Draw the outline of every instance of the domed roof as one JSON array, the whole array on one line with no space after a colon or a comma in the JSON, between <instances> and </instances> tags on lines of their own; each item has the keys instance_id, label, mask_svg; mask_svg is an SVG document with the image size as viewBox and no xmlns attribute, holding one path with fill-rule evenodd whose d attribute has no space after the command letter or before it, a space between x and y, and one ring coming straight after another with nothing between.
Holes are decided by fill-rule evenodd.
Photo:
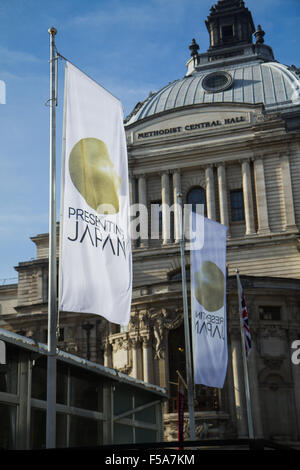
<instances>
[{"instance_id":1,"label":"domed roof","mask_svg":"<svg viewBox=\"0 0 300 470\"><path fill-rule=\"evenodd\" d=\"M149 96L144 103L139 104L127 119L126 126L133 124L143 119L174 109L199 104L235 103L248 104L264 104L266 112L281 111L300 103L300 82L299 71L294 67L288 67L277 62L263 62L255 61L248 63L236 64L196 71L190 75L169 84L156 93ZM204 79L213 72L222 72L230 78L230 86L221 91L211 92L204 88L205 84Z\"/></svg>"}]
</instances>

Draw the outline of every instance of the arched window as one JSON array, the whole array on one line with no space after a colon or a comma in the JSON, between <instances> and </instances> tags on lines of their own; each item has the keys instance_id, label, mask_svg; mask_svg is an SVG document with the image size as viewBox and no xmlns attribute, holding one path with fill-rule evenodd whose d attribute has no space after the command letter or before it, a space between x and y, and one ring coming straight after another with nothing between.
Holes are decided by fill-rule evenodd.
<instances>
[{"instance_id":1,"label":"arched window","mask_svg":"<svg viewBox=\"0 0 300 470\"><path fill-rule=\"evenodd\" d=\"M199 204L203 204L204 206L204 213L205 217L207 215L206 204L206 191L202 187L198 186L193 188L187 193L187 204L191 204L192 206L192 211L196 213L196 205Z\"/></svg>"}]
</instances>

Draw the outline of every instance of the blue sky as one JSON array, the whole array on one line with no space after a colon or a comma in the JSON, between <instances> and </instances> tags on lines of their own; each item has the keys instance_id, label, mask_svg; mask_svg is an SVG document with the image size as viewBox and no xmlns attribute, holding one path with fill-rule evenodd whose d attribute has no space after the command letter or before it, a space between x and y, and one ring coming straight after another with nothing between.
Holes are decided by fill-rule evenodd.
<instances>
[{"instance_id":1,"label":"blue sky","mask_svg":"<svg viewBox=\"0 0 300 470\"><path fill-rule=\"evenodd\" d=\"M96 80L122 101L125 115L129 113L138 101L145 99L149 93L184 75L186 71L185 63L189 58L188 46L194 36L200 46L200 53L208 49L208 36L204 22L215 0L8 0L0 0L0 79L6 83L6 104L0 104L0 172L1 178L0 193L0 286L4 282L16 282L17 273L13 268L20 262L36 257L35 246L29 237L48 231L49 177L49 108L44 105L49 98L49 41L48 28L53 25L57 28L56 44L58 51ZM282 63L300 65L299 41L300 13L300 0L246 0L246 5L252 12L255 25L261 24L266 33L265 42L273 47L276 59ZM58 189L60 184L60 166L64 63L59 63L59 105L57 109L57 145Z\"/></svg>"}]
</instances>

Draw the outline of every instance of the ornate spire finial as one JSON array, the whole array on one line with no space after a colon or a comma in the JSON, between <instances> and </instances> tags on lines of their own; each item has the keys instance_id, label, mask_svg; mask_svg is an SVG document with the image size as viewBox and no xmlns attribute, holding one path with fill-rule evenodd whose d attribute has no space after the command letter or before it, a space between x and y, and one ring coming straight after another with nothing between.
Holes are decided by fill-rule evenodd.
<instances>
[{"instance_id":1,"label":"ornate spire finial","mask_svg":"<svg viewBox=\"0 0 300 470\"><path fill-rule=\"evenodd\" d=\"M256 44L262 44L264 43L264 39L265 33L262 29L261 25L258 25L257 29L254 33L254 35L256 39Z\"/></svg>"}]
</instances>

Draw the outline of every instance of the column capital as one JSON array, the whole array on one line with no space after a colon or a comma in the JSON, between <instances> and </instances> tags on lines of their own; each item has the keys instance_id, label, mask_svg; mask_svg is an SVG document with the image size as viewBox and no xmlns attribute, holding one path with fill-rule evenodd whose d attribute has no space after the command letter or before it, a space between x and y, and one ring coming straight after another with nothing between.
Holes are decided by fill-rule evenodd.
<instances>
[{"instance_id":1,"label":"column capital","mask_svg":"<svg viewBox=\"0 0 300 470\"><path fill-rule=\"evenodd\" d=\"M205 171L211 169L213 169L215 165L212 163L208 163L210 164L205 164L203 167Z\"/></svg>"},{"instance_id":2,"label":"column capital","mask_svg":"<svg viewBox=\"0 0 300 470\"><path fill-rule=\"evenodd\" d=\"M247 163L249 166L252 160L252 157L244 157L246 158L241 158L238 160L241 165L244 166L242 165Z\"/></svg>"},{"instance_id":3,"label":"column capital","mask_svg":"<svg viewBox=\"0 0 300 470\"><path fill-rule=\"evenodd\" d=\"M148 334L144 336L141 336L141 342L144 348L147 348L151 346L151 339L149 334Z\"/></svg>"},{"instance_id":4,"label":"column capital","mask_svg":"<svg viewBox=\"0 0 300 470\"><path fill-rule=\"evenodd\" d=\"M158 171L158 175L163 176L167 176L171 173L169 169L165 170L162 170Z\"/></svg>"},{"instance_id":5,"label":"column capital","mask_svg":"<svg viewBox=\"0 0 300 470\"><path fill-rule=\"evenodd\" d=\"M139 347L141 340L140 342L140 337L138 336L130 336L130 345L131 345L133 349L137 349Z\"/></svg>"},{"instance_id":6,"label":"column capital","mask_svg":"<svg viewBox=\"0 0 300 470\"><path fill-rule=\"evenodd\" d=\"M251 158L251 159L253 162L263 160L266 158L266 154L262 151L260 152L254 152L254 153Z\"/></svg>"},{"instance_id":7,"label":"column capital","mask_svg":"<svg viewBox=\"0 0 300 470\"><path fill-rule=\"evenodd\" d=\"M171 169L170 168L169 173L173 175L176 174L181 174L181 169L179 168L173 168L175 169Z\"/></svg>"}]
</instances>

